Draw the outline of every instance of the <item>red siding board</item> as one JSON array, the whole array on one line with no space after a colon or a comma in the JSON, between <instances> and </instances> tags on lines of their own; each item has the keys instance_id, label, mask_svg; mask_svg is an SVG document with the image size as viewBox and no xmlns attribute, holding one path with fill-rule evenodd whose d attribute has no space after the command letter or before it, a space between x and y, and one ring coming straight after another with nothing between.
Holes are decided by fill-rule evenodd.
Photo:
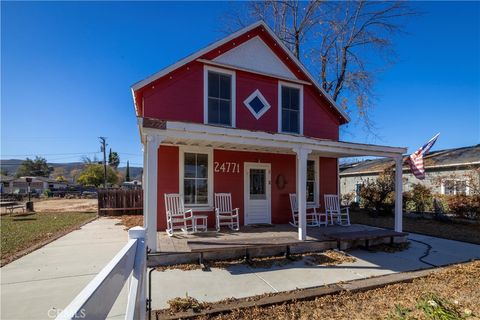
<instances>
[{"instance_id":1,"label":"red siding board","mask_svg":"<svg viewBox=\"0 0 480 320\"><path fill-rule=\"evenodd\" d=\"M323 212L325 207L324 204L324 194L337 194L337 173L338 175L337 159L333 158L327 158L321 157L319 165L320 177L320 201L322 210Z\"/></svg>"},{"instance_id":2,"label":"red siding board","mask_svg":"<svg viewBox=\"0 0 480 320\"><path fill-rule=\"evenodd\" d=\"M166 230L166 217L164 197L165 193L179 193L179 156L178 147L168 146L161 145L159 149L158 154L158 170L157 177L158 175L157 188L157 230Z\"/></svg>"},{"instance_id":3,"label":"red siding board","mask_svg":"<svg viewBox=\"0 0 480 320\"><path fill-rule=\"evenodd\" d=\"M231 192L233 208L240 208L240 224L244 225L244 162L271 163L271 202L272 224L285 224L291 221L291 214L288 194L296 192L296 161L294 155L248 152L220 150L214 150L213 161L221 163L226 162L240 163L239 173L214 172L214 193ZM164 193L179 193L179 147L165 146L160 146L159 151L158 183L157 224L157 230L164 231L166 227L166 220L164 198ZM335 158L320 158L319 169L321 209L323 207L323 195L327 193L336 194L337 174L337 163ZM215 226L214 212L196 212L196 214L205 214L209 216L208 222L210 229ZM276 183L277 179L281 174L285 179L286 183L282 189Z\"/></svg>"}]
</instances>

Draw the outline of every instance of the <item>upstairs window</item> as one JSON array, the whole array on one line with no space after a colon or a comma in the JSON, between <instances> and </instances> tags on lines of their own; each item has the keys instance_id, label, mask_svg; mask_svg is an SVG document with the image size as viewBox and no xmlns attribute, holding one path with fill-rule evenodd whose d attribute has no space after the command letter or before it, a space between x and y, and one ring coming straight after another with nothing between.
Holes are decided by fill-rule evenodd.
<instances>
[{"instance_id":1,"label":"upstairs window","mask_svg":"<svg viewBox=\"0 0 480 320\"><path fill-rule=\"evenodd\" d=\"M299 86L280 84L279 89L280 110L279 115L280 119L279 124L280 128L280 132L287 133L303 134L303 93L302 88L303 87Z\"/></svg>"},{"instance_id":2,"label":"upstairs window","mask_svg":"<svg viewBox=\"0 0 480 320\"><path fill-rule=\"evenodd\" d=\"M205 81L206 85L205 92L205 123L209 124L227 126L235 126L235 108L234 79L235 73L227 70L221 70L214 68L206 67L205 72Z\"/></svg>"}]
</instances>

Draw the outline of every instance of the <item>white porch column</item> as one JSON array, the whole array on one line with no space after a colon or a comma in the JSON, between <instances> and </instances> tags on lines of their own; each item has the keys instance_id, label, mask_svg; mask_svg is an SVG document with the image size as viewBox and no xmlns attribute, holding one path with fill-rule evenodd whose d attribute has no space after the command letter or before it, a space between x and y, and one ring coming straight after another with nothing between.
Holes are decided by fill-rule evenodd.
<instances>
[{"instance_id":1,"label":"white porch column","mask_svg":"<svg viewBox=\"0 0 480 320\"><path fill-rule=\"evenodd\" d=\"M395 158L395 231L402 232L403 226L402 217L403 219L403 210L402 206L403 198L402 192L403 182L402 178L403 170L403 158L404 157L400 156Z\"/></svg>"},{"instance_id":2,"label":"white porch column","mask_svg":"<svg viewBox=\"0 0 480 320\"><path fill-rule=\"evenodd\" d=\"M145 140L144 151L144 170L143 174L144 202L144 227L146 230L146 243L151 252L157 252L157 186L158 168L158 149L162 140L160 136L154 135L147 135Z\"/></svg>"},{"instance_id":3,"label":"white porch column","mask_svg":"<svg viewBox=\"0 0 480 320\"><path fill-rule=\"evenodd\" d=\"M302 148L295 148L294 150L297 155L297 184L296 189L298 212L298 236L299 240L306 240L306 191L307 169L307 163L308 155L313 150Z\"/></svg>"}]
</instances>

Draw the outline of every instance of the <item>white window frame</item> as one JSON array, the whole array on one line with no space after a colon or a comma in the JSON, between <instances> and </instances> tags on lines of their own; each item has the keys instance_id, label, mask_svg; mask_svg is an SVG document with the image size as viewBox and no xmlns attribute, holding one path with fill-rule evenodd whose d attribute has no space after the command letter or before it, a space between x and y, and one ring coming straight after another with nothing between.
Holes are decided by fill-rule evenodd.
<instances>
[{"instance_id":1,"label":"white window frame","mask_svg":"<svg viewBox=\"0 0 480 320\"><path fill-rule=\"evenodd\" d=\"M259 89L256 89L250 96L245 99L243 103L257 120L265 114L271 107L271 106L266 99L262 94ZM265 106L261 111L261 112L257 114L254 109L250 106L250 102L257 96L260 100Z\"/></svg>"},{"instance_id":2,"label":"white window frame","mask_svg":"<svg viewBox=\"0 0 480 320\"><path fill-rule=\"evenodd\" d=\"M314 172L315 177L314 190L314 201L312 202L307 202L308 205L315 205L317 208L319 205L319 194L320 186L319 182L320 178L319 165L319 158L320 157L316 156L309 155L307 159L307 161L314 161Z\"/></svg>"},{"instance_id":3,"label":"white window frame","mask_svg":"<svg viewBox=\"0 0 480 320\"><path fill-rule=\"evenodd\" d=\"M214 191L213 182L213 148L198 147L186 146L180 146L179 149L179 193L184 197L184 159L185 153L207 154L208 158L208 172L207 176L208 186L208 199L207 204L185 204L185 207L195 209L195 211L209 211L213 210L213 189Z\"/></svg>"},{"instance_id":4,"label":"white window frame","mask_svg":"<svg viewBox=\"0 0 480 320\"><path fill-rule=\"evenodd\" d=\"M204 93L204 124L211 125L229 127L236 128L236 72L232 70L220 68L204 65L204 77L203 81ZM229 75L231 76L231 126L218 124L209 124L208 121L208 71Z\"/></svg>"},{"instance_id":5,"label":"white window frame","mask_svg":"<svg viewBox=\"0 0 480 320\"><path fill-rule=\"evenodd\" d=\"M292 134L303 135L304 110L304 100L303 85L301 85L289 82L279 81L278 84L278 132L281 133ZM300 101L299 112L300 113L299 118L299 133L295 133L286 131L282 131L282 100L281 102L282 96L282 87L289 87L299 89L299 97Z\"/></svg>"},{"instance_id":6,"label":"white window frame","mask_svg":"<svg viewBox=\"0 0 480 320\"><path fill-rule=\"evenodd\" d=\"M457 195L457 182L466 182L465 195L469 195L469 188L468 181L465 179L455 178L453 179L446 179L442 180L441 187L441 193L442 195L446 195L445 190L445 182L447 181L451 181L455 184L454 185L453 195Z\"/></svg>"}]
</instances>

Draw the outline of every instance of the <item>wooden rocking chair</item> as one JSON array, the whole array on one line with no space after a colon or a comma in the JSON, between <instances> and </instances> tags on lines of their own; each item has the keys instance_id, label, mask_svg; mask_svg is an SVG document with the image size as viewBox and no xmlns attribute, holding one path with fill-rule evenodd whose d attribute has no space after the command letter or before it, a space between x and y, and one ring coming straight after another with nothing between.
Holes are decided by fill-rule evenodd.
<instances>
[{"instance_id":1,"label":"wooden rocking chair","mask_svg":"<svg viewBox=\"0 0 480 320\"><path fill-rule=\"evenodd\" d=\"M350 224L349 211L349 207L341 207L338 195L331 195L325 194L324 197L326 212L330 217L331 223L332 225L334 222L334 216L335 218L335 223L342 226L349 226Z\"/></svg>"},{"instance_id":2,"label":"wooden rocking chair","mask_svg":"<svg viewBox=\"0 0 480 320\"><path fill-rule=\"evenodd\" d=\"M220 231L221 226L227 226L231 229L235 231L239 231L239 208L232 209L232 200L231 193L215 193L215 206L216 224L216 228L217 232Z\"/></svg>"},{"instance_id":3,"label":"wooden rocking chair","mask_svg":"<svg viewBox=\"0 0 480 320\"><path fill-rule=\"evenodd\" d=\"M179 194L165 194L165 203L167 222L167 227L166 231L169 236L173 236L174 230L181 230L185 233L191 231L195 231L195 221L193 215L192 209L185 210L184 205L184 201L183 197Z\"/></svg>"},{"instance_id":4,"label":"wooden rocking chair","mask_svg":"<svg viewBox=\"0 0 480 320\"><path fill-rule=\"evenodd\" d=\"M317 213L316 207L309 207L311 208L307 208L306 217L307 222L307 226L318 226L325 223L321 221L320 216L325 214ZM289 195L290 199L290 203L292 215L292 220L290 224L295 227L298 227L298 205L297 198L296 194L292 193L290 194ZM325 216L325 221L327 221L326 218Z\"/></svg>"}]
</instances>

